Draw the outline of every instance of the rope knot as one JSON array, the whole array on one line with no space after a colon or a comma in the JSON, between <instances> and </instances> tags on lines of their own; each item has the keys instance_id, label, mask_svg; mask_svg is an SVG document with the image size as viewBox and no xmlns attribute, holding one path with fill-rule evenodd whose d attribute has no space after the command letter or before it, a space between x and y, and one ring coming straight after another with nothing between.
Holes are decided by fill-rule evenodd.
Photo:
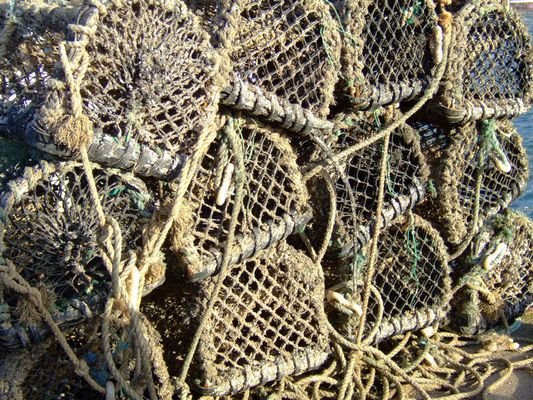
<instances>
[{"instance_id":1,"label":"rope knot","mask_svg":"<svg viewBox=\"0 0 533 400\"><path fill-rule=\"evenodd\" d=\"M82 114L76 117L72 115L68 116L65 122L58 127L55 137L58 144L66 146L69 150L78 150L89 145L93 139L93 124L86 115Z\"/></svg>"},{"instance_id":2,"label":"rope knot","mask_svg":"<svg viewBox=\"0 0 533 400\"><path fill-rule=\"evenodd\" d=\"M75 372L78 376L82 377L86 377L90 375L90 369L87 363L83 360L79 360L79 361L76 365Z\"/></svg>"}]
</instances>

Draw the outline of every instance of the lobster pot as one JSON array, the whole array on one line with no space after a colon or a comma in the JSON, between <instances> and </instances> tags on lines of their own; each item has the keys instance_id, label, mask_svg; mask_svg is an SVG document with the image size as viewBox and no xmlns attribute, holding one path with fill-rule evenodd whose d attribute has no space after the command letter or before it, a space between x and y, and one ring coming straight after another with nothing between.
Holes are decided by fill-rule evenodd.
<instances>
[{"instance_id":1,"label":"lobster pot","mask_svg":"<svg viewBox=\"0 0 533 400\"><path fill-rule=\"evenodd\" d=\"M440 61L442 50L442 31L437 24L437 18L433 1L427 0L344 0L336 2L342 16L344 29L342 59L342 80L339 104L344 104L349 108L357 110L365 110L416 98L423 92L430 82L432 67ZM430 43L436 50L434 61L430 48Z\"/></svg>"},{"instance_id":2,"label":"lobster pot","mask_svg":"<svg viewBox=\"0 0 533 400\"><path fill-rule=\"evenodd\" d=\"M454 19L453 36L446 70L443 80L442 89L434 101L433 108L447 123L463 124L469 121L497 117L511 117L525 112L531 103L532 81L532 49L527 28L513 9L509 9L502 4L494 4L484 1L474 1L465 6Z\"/></svg>"},{"instance_id":3,"label":"lobster pot","mask_svg":"<svg viewBox=\"0 0 533 400\"><path fill-rule=\"evenodd\" d=\"M371 294L366 315L365 337L375 343L387 338L409 331L420 329L439 321L445 314L450 295L450 279L445 245L438 233L428 222L416 215L402 216L393 224L381 233L378 240L377 255L374 274L371 283ZM362 301L363 287L370 249L369 245L362 248L353 261L341 269L336 271L340 283L328 289L325 294L331 306L329 316L331 322L342 334L353 340L357 332ZM338 301L339 296L345 297L341 305Z\"/></svg>"},{"instance_id":4,"label":"lobster pot","mask_svg":"<svg viewBox=\"0 0 533 400\"><path fill-rule=\"evenodd\" d=\"M309 196L300 171L296 163L296 156L287 139L278 133L260 126L253 121L237 120L230 119L231 128L227 124L226 129L235 129L242 138L244 147L243 202L237 218L236 237L235 244L228 252L229 263L236 263L253 255L256 251L267 248L296 231L301 231L312 215L308 203ZM235 200L239 170L232 146L222 135L211 146L203 160L190 187L175 227L173 247L189 278L193 281L200 280L218 271L222 261Z\"/></svg>"},{"instance_id":5,"label":"lobster pot","mask_svg":"<svg viewBox=\"0 0 533 400\"><path fill-rule=\"evenodd\" d=\"M528 179L528 158L520 136L510 121L499 121L489 120L476 124L472 123L457 130L455 134L449 138L450 145L442 154L439 172L434 177L437 197L434 201L436 220L441 228L442 235L450 245L459 245L470 232L477 230L485 219L504 208L525 189ZM478 226L474 226L476 207L478 211Z\"/></svg>"},{"instance_id":6,"label":"lobster pot","mask_svg":"<svg viewBox=\"0 0 533 400\"><path fill-rule=\"evenodd\" d=\"M204 394L217 396L236 393L251 387L261 385L292 375L297 375L320 367L328 358L330 351L323 307L324 283L320 267L305 254L282 242L271 248L260 252L253 257L229 268L223 279L222 286L199 342L196 358L197 378L197 390ZM216 277L204 282L200 300L204 305L213 293Z\"/></svg>"},{"instance_id":7,"label":"lobster pot","mask_svg":"<svg viewBox=\"0 0 533 400\"><path fill-rule=\"evenodd\" d=\"M132 169L143 175L161 178L174 177L195 146L201 133L212 128L217 108L219 83L215 82L216 70L208 35L200 25L196 17L178 0L159 2L140 0L133 2L103 2L103 6L53 7L46 6L16 9L18 19L6 43L6 55L0 64L2 74L0 128L2 132L59 155L71 156L59 139L82 123L96 134L88 153L93 160L109 166ZM80 111L90 122L84 121L79 115ZM11 23L9 18L4 18L3 25ZM62 45L66 51L61 58ZM79 92L81 99L74 95Z\"/></svg>"},{"instance_id":8,"label":"lobster pot","mask_svg":"<svg viewBox=\"0 0 533 400\"><path fill-rule=\"evenodd\" d=\"M336 194L336 227L334 231L332 251L341 257L350 256L369 241L377 218L378 194L381 162L383 155L383 140L378 140L351 155L340 165L340 170L332 170L330 180L334 182ZM427 174L425 158L421 151L419 139L414 130L407 125L403 125L391 134L387 154L388 160L384 176L385 184L384 205L382 211L382 220L384 225L388 225L397 217L414 206L424 198ZM333 146L335 152L339 152L350 146L356 145L379 131L373 115L369 115L358 120L354 117L343 116L338 122L336 131L337 141ZM314 199L319 205L317 219L327 220L329 211L327 193L322 185L314 184ZM316 232L320 235L323 230L319 228Z\"/></svg>"},{"instance_id":9,"label":"lobster pot","mask_svg":"<svg viewBox=\"0 0 533 400\"><path fill-rule=\"evenodd\" d=\"M480 272L466 280L466 284L454 298L452 303L454 312L453 327L464 333L471 334L479 333L505 322L510 323L523 314L533 302L533 246L533 222L525 216L507 209L503 214L497 216L487 223L476 237L469 257L463 257L461 262L457 267L462 275L468 274L474 268L479 268Z\"/></svg>"},{"instance_id":10,"label":"lobster pot","mask_svg":"<svg viewBox=\"0 0 533 400\"><path fill-rule=\"evenodd\" d=\"M321 117L328 116L338 72L340 53L340 40L337 21L330 16L328 4L321 2L311 2L296 0L262 0L258 1L242 0L232 2L219 0L220 16L217 25L223 27L215 33L219 47L227 51L233 71L232 88L226 89L222 99L223 103L249 112L256 102L237 93L243 88L250 86L256 87L252 95L269 99L278 98L284 100L284 110L276 109L270 110L272 119L291 119L293 111L287 102Z\"/></svg>"},{"instance_id":11,"label":"lobster pot","mask_svg":"<svg viewBox=\"0 0 533 400\"><path fill-rule=\"evenodd\" d=\"M87 178L81 167L75 163L43 164L39 167L27 168L19 178L9 183L8 188L1 199L2 218L0 222L0 257L12 261L17 270L29 283L40 291L46 306L51 308L54 320L59 324L76 322L88 318L102 311L105 299L110 288L110 277L101 258L98 243L101 233L97 212L91 199ZM143 183L136 179L111 170L96 169L94 173L96 186L106 216L114 218L120 226L122 234L122 251L133 251L140 247L142 231L153 209L152 201ZM41 324L41 319L25 299L5 291L4 304L9 310L8 322L1 324L0 346L7 348L25 346L38 339L47 331Z\"/></svg>"}]
</instances>

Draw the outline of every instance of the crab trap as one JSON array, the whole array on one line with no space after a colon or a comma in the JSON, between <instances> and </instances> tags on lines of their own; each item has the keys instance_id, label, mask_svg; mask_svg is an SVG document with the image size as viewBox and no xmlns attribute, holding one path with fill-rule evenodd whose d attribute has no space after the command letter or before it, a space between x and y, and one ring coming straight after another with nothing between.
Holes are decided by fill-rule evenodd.
<instances>
[{"instance_id":1,"label":"crab trap","mask_svg":"<svg viewBox=\"0 0 533 400\"><path fill-rule=\"evenodd\" d=\"M325 2L292 0L264 0L258 1L240 0L235 2L219 1L220 17L215 26L222 27L214 33L219 47L227 51L233 71L232 87L226 89L222 97L222 103L247 111L255 108L254 115L263 114L275 120L283 119L285 125L290 125L293 111L291 104L321 117L327 116L331 105L339 67L340 49L340 40L337 21L331 17L328 6ZM258 111L260 104L255 105L259 98L267 101L270 110ZM254 99L241 95L241 91L251 86L257 88L247 92L254 95Z\"/></svg>"},{"instance_id":2,"label":"crab trap","mask_svg":"<svg viewBox=\"0 0 533 400\"><path fill-rule=\"evenodd\" d=\"M331 354L323 305L324 293L324 282L320 267L305 254L283 241L268 249L258 252L255 256L230 267L224 275L222 285L200 340L196 354L197 390L204 394L215 396L235 393L292 375L297 375L319 368ZM206 304L213 292L218 277L213 277L205 282L200 292L199 302Z\"/></svg>"},{"instance_id":3,"label":"crab trap","mask_svg":"<svg viewBox=\"0 0 533 400\"><path fill-rule=\"evenodd\" d=\"M463 285L452 301L454 317L450 324L452 328L466 334L473 335L502 324L509 324L522 315L533 302L533 256L532 252L533 238L533 222L525 216L507 209L504 213L497 215L488 222L475 237L469 249L455 266L458 271L458 283Z\"/></svg>"},{"instance_id":4,"label":"crab trap","mask_svg":"<svg viewBox=\"0 0 533 400\"><path fill-rule=\"evenodd\" d=\"M457 246L470 234L478 229L484 220L504 208L524 191L528 180L528 158L520 136L510 121L485 120L478 123L472 123L456 129L447 129L449 146L443 150L437 149L434 163L436 167L431 173L435 187L434 197L431 202L432 212L444 238L450 245ZM433 131L438 134L439 129Z\"/></svg>"},{"instance_id":5,"label":"crab trap","mask_svg":"<svg viewBox=\"0 0 533 400\"><path fill-rule=\"evenodd\" d=\"M474 1L463 7L454 19L452 44L449 52L448 63L439 94L435 98L431 106L432 112L449 123L462 124L475 120L503 117L512 117L527 111L531 100L533 76L532 66L533 52L527 28L513 9L509 9L502 4L495 4L484 1Z\"/></svg>"},{"instance_id":6,"label":"crab trap","mask_svg":"<svg viewBox=\"0 0 533 400\"><path fill-rule=\"evenodd\" d=\"M196 143L201 132L212 127L217 108L219 85L214 53L206 33L195 16L178 0L159 2L139 0L132 2L104 2L98 6L94 5L72 7L16 5L16 9L1 8L0 29L12 28L5 42L5 54L0 62L2 81L0 88L0 125L1 133L23 140L44 150L64 156L71 155L61 139L74 125L81 123L96 135L89 151L90 158L107 166L132 169L142 175L173 178Z\"/></svg>"},{"instance_id":7,"label":"crab trap","mask_svg":"<svg viewBox=\"0 0 533 400\"><path fill-rule=\"evenodd\" d=\"M225 129L234 129L240 136L244 145L243 203L237 218L236 243L228 255L230 263L236 263L251 256L259 250L267 248L294 232L301 231L311 219L312 215L308 203L309 195L296 161L296 156L287 139L282 135L250 120L230 119ZM200 280L218 271L221 265L232 213L235 206L235 195L240 173L232 145L222 132L205 156L189 188L179 219L175 225L172 245L189 278L194 281Z\"/></svg>"},{"instance_id":8,"label":"crab trap","mask_svg":"<svg viewBox=\"0 0 533 400\"><path fill-rule=\"evenodd\" d=\"M26 168L23 175L8 184L8 190L1 195L0 204L2 212L0 222L0 257L13 263L21 276L40 291L57 324L72 324L99 314L102 310L110 285L110 276L102 260L98 246L101 233L99 220L91 199L87 178L82 169L77 163L67 163L51 164L43 163L38 167ZM96 169L95 174L96 185L105 214L116 219L122 231L122 251L135 251L140 247L143 227L147 224L153 207L152 201L144 184L137 179L111 170ZM7 307L10 317L1 324L0 346L8 348L26 346L42 337L47 332L38 313L27 300L10 295L9 291L4 291L3 307Z\"/></svg>"},{"instance_id":9,"label":"crab trap","mask_svg":"<svg viewBox=\"0 0 533 400\"><path fill-rule=\"evenodd\" d=\"M367 311L363 337L374 343L399 334L423 328L439 321L447 312L447 304L451 295L447 252L443 241L436 230L425 220L414 214L402 215L390 226L380 233L378 241L374 275L371 281L371 293ZM326 290L326 297L330 306L328 311L329 319L339 332L351 340L356 337L362 310L363 281L368 270L368 259L371 245L367 244L350 259L338 264L324 274L335 276L338 283Z\"/></svg>"},{"instance_id":10,"label":"crab trap","mask_svg":"<svg viewBox=\"0 0 533 400\"><path fill-rule=\"evenodd\" d=\"M329 179L333 182L336 195L336 217L334 234L330 252L342 257L351 255L368 241L375 227L378 198L381 160L384 155L383 141L379 140L362 148L351 155L335 169L331 168ZM424 155L421 151L419 139L412 127L404 124L392 133L386 153L387 159L385 175L385 194L382 215L384 225L388 225L397 217L414 206L424 198L426 189L427 169ZM383 121L376 113L367 113L363 117L341 115L337 121L335 133L331 148L334 153L338 153L345 149L358 144L378 133ZM313 180L310 185L313 203L316 204L317 221L314 225L319 236L323 231L323 225L331 212L327 192L323 185ZM325 158L320 153L316 157Z\"/></svg>"},{"instance_id":11,"label":"crab trap","mask_svg":"<svg viewBox=\"0 0 533 400\"><path fill-rule=\"evenodd\" d=\"M343 0L336 3L342 22L343 38L341 80L339 86L339 103L356 110L366 110L415 98L421 95L430 82L433 66L441 62L442 58L443 35L442 30L438 24L434 3L430 0Z\"/></svg>"}]
</instances>

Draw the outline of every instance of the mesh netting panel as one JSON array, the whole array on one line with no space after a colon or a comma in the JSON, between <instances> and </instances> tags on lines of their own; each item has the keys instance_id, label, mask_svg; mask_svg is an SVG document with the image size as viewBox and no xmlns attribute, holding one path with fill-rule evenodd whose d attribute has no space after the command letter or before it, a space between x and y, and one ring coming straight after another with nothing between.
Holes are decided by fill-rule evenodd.
<instances>
[{"instance_id":1,"label":"mesh netting panel","mask_svg":"<svg viewBox=\"0 0 533 400\"><path fill-rule=\"evenodd\" d=\"M296 0L266 0L258 1L240 0L236 2L220 0L221 18L219 25L224 27L218 32L218 40L221 46L228 50L236 80L245 81L260 88L261 90L287 100L321 116L326 116L332 101L340 54L340 40L338 34L338 26L329 13L327 4L320 2L308 2Z\"/></svg>"},{"instance_id":2,"label":"mesh netting panel","mask_svg":"<svg viewBox=\"0 0 533 400\"><path fill-rule=\"evenodd\" d=\"M463 259L460 265L460 273L467 273L473 268L483 266L479 273L471 277L467 282L467 286L460 291L453 301L454 310L458 317L453 322L453 326L469 334L477 333L493 327L505 321L510 323L516 318L522 315L533 302L533 253L533 223L525 216L507 209L504 214L498 215L484 227L474 240L473 252L468 257Z\"/></svg>"},{"instance_id":3,"label":"mesh netting panel","mask_svg":"<svg viewBox=\"0 0 533 400\"><path fill-rule=\"evenodd\" d=\"M525 112L531 100L533 73L532 68L533 54L528 31L518 15L504 6L491 4L476 1L464 7L455 20L455 37L451 46L448 66L444 79L443 89L437 98L437 108L448 121L457 123L493 117L512 116Z\"/></svg>"},{"instance_id":4,"label":"mesh netting panel","mask_svg":"<svg viewBox=\"0 0 533 400\"><path fill-rule=\"evenodd\" d=\"M296 163L296 157L287 139L273 131L252 124L238 127L244 141L244 159L245 165L243 206L238 218L236 231L238 248L233 249L229 254L230 262L236 262L251 255L257 250L264 249L302 227L310 218L310 211L307 205L308 195L302 176ZM197 280L215 272L220 264L234 204L237 167L228 142L220 136L212 145L208 153L204 158L189 191L177 235L182 237L175 247L188 272L190 279Z\"/></svg>"},{"instance_id":5,"label":"mesh netting panel","mask_svg":"<svg viewBox=\"0 0 533 400\"><path fill-rule=\"evenodd\" d=\"M403 215L392 225L380 234L375 274L372 281L375 291L371 296L366 318L365 335L375 332L374 342L408 331L423 328L443 316L450 294L450 283L446 249L441 238L428 222L413 214L411 219ZM344 296L347 301L355 305L362 305L363 282L369 254L370 245L361 250L350 264L340 268L336 266L337 279L344 282L330 288L327 293L336 292ZM343 308L332 302L336 309L330 313L330 319L335 326L348 337L354 338L359 319L357 314ZM378 293L383 307L382 314L376 297Z\"/></svg>"},{"instance_id":6,"label":"mesh netting panel","mask_svg":"<svg viewBox=\"0 0 533 400\"><path fill-rule=\"evenodd\" d=\"M430 50L429 41L438 29L433 1L424 0L369 0L359 1L347 0L337 2L343 16L344 27L342 73L344 98L342 102L356 109L368 109L413 98L420 94L428 84L431 74L431 69L434 64ZM436 43L438 47L443 43Z\"/></svg>"},{"instance_id":7,"label":"mesh netting panel","mask_svg":"<svg viewBox=\"0 0 533 400\"><path fill-rule=\"evenodd\" d=\"M97 214L90 196L87 179L80 165L71 164L44 165L39 168L27 168L23 176L9 184L9 190L2 199L3 218L0 222L0 234L1 256L12 261L20 273L30 284L39 288L43 296L49 299L51 312L59 323L88 317L102 305L102 296L109 290L109 275L100 256L98 242L101 233ZM136 250L141 244L141 231L151 213L152 204L143 183L133 178L120 175L111 171L95 170L95 180L105 214L115 218L121 227L123 251ZM27 326L38 323L27 311L22 303L14 298L8 301L13 308L12 315ZM36 328L31 331L29 339L40 330ZM4 334L11 334L15 332L8 329Z\"/></svg>"},{"instance_id":8,"label":"mesh netting panel","mask_svg":"<svg viewBox=\"0 0 533 400\"><path fill-rule=\"evenodd\" d=\"M200 340L197 353L197 365L199 377L199 390L205 393L219 395L236 392L290 375L296 375L317 368L324 363L329 353L328 340L323 309L324 283L318 266L303 253L282 242L276 246L262 252L250 259L232 267L228 272L214 306L213 311ZM216 280L206 282L202 293L204 301L208 300Z\"/></svg>"},{"instance_id":9,"label":"mesh netting panel","mask_svg":"<svg viewBox=\"0 0 533 400\"><path fill-rule=\"evenodd\" d=\"M357 246L364 245L369 239L376 216L381 159L383 154L383 141L377 141L352 155L344 164L344 177L334 172L332 177L335 184L337 199L336 227L333 238L335 247L339 249L342 256L354 251L353 235L357 236ZM392 134L389 142L387 170L385 176L384 216L385 224L389 224L397 216L413 206L424 197L425 182L427 174L425 158L421 151L418 137L412 128L404 124ZM374 120L357 120L343 116L338 126L337 141L332 147L336 152L361 142L378 131ZM316 196L326 196L322 189L315 187ZM328 204L326 199L321 204Z\"/></svg>"},{"instance_id":10,"label":"mesh netting panel","mask_svg":"<svg viewBox=\"0 0 533 400\"><path fill-rule=\"evenodd\" d=\"M109 7L107 14L100 17L96 35L90 39L86 49L92 59L81 90L85 112L95 123L97 129L125 140L131 137L167 150L189 153L197 137L197 132L206 121L206 114L212 113L214 96L212 53L207 35L196 20L179 1L168 2L167 6L154 4L147 1L139 1L129 5Z\"/></svg>"},{"instance_id":11,"label":"mesh netting panel","mask_svg":"<svg viewBox=\"0 0 533 400\"><path fill-rule=\"evenodd\" d=\"M479 128L473 124L461 128L456 135L450 138L450 147L445 151L441 164L441 173L435 177L438 195L435 213L436 218L441 224L441 233L450 244L457 245L466 237L469 232L478 228L473 226L473 222L476 205L477 187L479 181L479 222L504 208L525 189L528 178L528 158L520 136L509 121L501 121L490 127L490 122L484 121Z\"/></svg>"},{"instance_id":12,"label":"mesh netting panel","mask_svg":"<svg viewBox=\"0 0 533 400\"><path fill-rule=\"evenodd\" d=\"M9 57L0 66L5 73L1 97L3 107L19 111L22 106L38 112L32 128L54 134L75 109L72 90L59 54L60 43L64 42L68 55L69 69L81 91L83 113L88 116L97 132L115 137L118 142L127 144L130 139L135 139L137 143L149 145L157 150L190 154L200 132L212 123L216 109L218 90L214 80L221 77L215 73L216 55L209 42L209 37L193 14L178 0L159 2L141 0L127 3L105 2L106 12L94 6L72 8L58 7L48 14L35 11L40 18L33 18L30 11L23 15L19 30L8 39ZM55 79L47 86L52 75ZM36 108L44 103L43 109Z\"/></svg>"},{"instance_id":13,"label":"mesh netting panel","mask_svg":"<svg viewBox=\"0 0 533 400\"><path fill-rule=\"evenodd\" d=\"M66 39L67 33L67 25L75 15L70 8L60 9L45 6L39 7L26 5L17 5L16 14L16 21L11 19L9 7L5 3L0 6L0 32L5 33L6 42L0 46L0 118L9 116L20 115L23 119L25 113L39 108L43 103L48 91L47 84L50 78L55 77L58 73L56 64L59 59L58 48L60 42Z\"/></svg>"}]
</instances>

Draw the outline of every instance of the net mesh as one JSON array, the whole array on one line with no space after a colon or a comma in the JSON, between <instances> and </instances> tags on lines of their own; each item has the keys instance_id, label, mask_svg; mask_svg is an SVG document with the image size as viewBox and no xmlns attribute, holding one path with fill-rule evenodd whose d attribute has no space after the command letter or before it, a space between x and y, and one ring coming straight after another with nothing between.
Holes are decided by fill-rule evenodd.
<instances>
[{"instance_id":1,"label":"net mesh","mask_svg":"<svg viewBox=\"0 0 533 400\"><path fill-rule=\"evenodd\" d=\"M92 60L81 89L85 112L94 122L97 129L125 141L131 138L174 152L190 153L206 120L206 114L212 113L215 94L214 79L213 51L209 44L209 38L198 22L179 1L171 1L167 7L146 1L137 1L130 6L110 7L106 16L101 16L97 28L97 34L89 41L86 50Z\"/></svg>"},{"instance_id":2,"label":"net mesh","mask_svg":"<svg viewBox=\"0 0 533 400\"><path fill-rule=\"evenodd\" d=\"M434 2L425 0L366 0L364 1L337 1L337 6L341 12L344 27L342 73L343 97L341 103L345 103L355 109L368 109L413 98L420 94L429 83L432 66L439 61L432 58L429 41L432 40L437 48L442 49L442 30L439 35L435 33L438 29Z\"/></svg>"},{"instance_id":3,"label":"net mesh","mask_svg":"<svg viewBox=\"0 0 533 400\"><path fill-rule=\"evenodd\" d=\"M453 308L459 317L453 321L453 328L472 334L481 332L505 322L510 323L522 315L533 301L533 272L532 261L533 224L530 219L509 209L488 222L474 240L474 245L471 252L464 256L456 267L463 274L470 273L471 277L466 283L465 287L454 297Z\"/></svg>"},{"instance_id":4,"label":"net mesh","mask_svg":"<svg viewBox=\"0 0 533 400\"><path fill-rule=\"evenodd\" d=\"M505 207L524 190L528 179L528 157L522 144L522 140L510 121L484 122L479 127L472 123L460 129L456 135L450 138L450 145L441 160L441 170L436 171L435 182L437 187L438 197L436 203L435 217L440 222L441 232L446 240L453 245L459 244L471 231L480 228L473 225L476 207L479 211L478 220L482 221ZM505 166L501 164L507 164L510 169L506 172ZM479 194L479 201L475 200Z\"/></svg>"},{"instance_id":5,"label":"net mesh","mask_svg":"<svg viewBox=\"0 0 533 400\"><path fill-rule=\"evenodd\" d=\"M277 132L253 123L253 121L235 120L232 124L244 140L244 160L245 168L243 205L239 213L236 230L239 246L231 251L230 262L236 262L251 255L257 250L265 248L282 239L306 223L310 218L310 211L307 202L309 197L296 161L296 157L287 139ZM221 136L213 143L199 168L187 195L183 215L176 227L177 242L173 245L184 264L191 279L197 280L216 271L220 265L222 252L227 236L234 203L237 175L233 152L227 140Z\"/></svg>"},{"instance_id":6,"label":"net mesh","mask_svg":"<svg viewBox=\"0 0 533 400\"><path fill-rule=\"evenodd\" d=\"M259 88L266 93L278 96L315 113L320 116L327 116L332 101L340 54L340 42L337 25L330 15L326 4L321 2L308 2L296 0L266 0L258 1L240 0L236 2L224 0L219 2L221 19L218 25L223 27L217 34L217 39L221 46L228 50L235 79L246 82Z\"/></svg>"},{"instance_id":7,"label":"net mesh","mask_svg":"<svg viewBox=\"0 0 533 400\"><path fill-rule=\"evenodd\" d=\"M279 379L285 376L302 373L319 367L326 359L329 353L328 340L323 318L323 279L317 265L303 253L282 242L274 247L259 253L254 257L230 268L225 276L211 316L201 337L197 354L199 390L207 394L220 395L231 393ZM215 283L215 279L206 282L201 292L201 298L208 299Z\"/></svg>"},{"instance_id":8,"label":"net mesh","mask_svg":"<svg viewBox=\"0 0 533 400\"><path fill-rule=\"evenodd\" d=\"M393 224L381 233L378 242L378 249L375 274L371 283L374 289L366 314L365 336L377 341L412 330L420 329L433 323L444 315L451 294L449 272L447 261L447 253L443 242L437 231L432 228L429 223L416 215L402 216ZM367 266L370 246L366 246L344 265L332 272L339 283L329 288L327 292L332 307L329 314L330 320L344 335L350 338L355 337L359 323L359 314L340 306L336 301L331 301L333 292L342 294L355 309L362 304L362 284Z\"/></svg>"},{"instance_id":9,"label":"net mesh","mask_svg":"<svg viewBox=\"0 0 533 400\"><path fill-rule=\"evenodd\" d=\"M336 228L333 238L334 244L342 256L354 251L353 236L357 237L357 246L364 245L369 239L375 221L378 202L377 197L380 173L380 165L383 154L383 141L378 141L363 148L352 155L342 165L342 174L337 171L332 171L331 178L335 185L336 197ZM408 125L403 125L392 134L389 142L384 201L386 225L390 223L397 216L413 206L423 198L427 169L425 158L421 151L419 139L414 131ZM358 143L378 132L384 120L377 113L368 113L365 117L347 116L340 116L337 122L335 142L331 146L333 152L339 152ZM323 186L315 183L313 189L315 200L324 220L329 212Z\"/></svg>"},{"instance_id":10,"label":"net mesh","mask_svg":"<svg viewBox=\"0 0 533 400\"><path fill-rule=\"evenodd\" d=\"M0 232L1 256L12 261L18 268L21 275L32 285L36 286L49 302L49 306L58 323L71 322L91 316L92 312L102 308L103 295L109 290L108 272L105 268L98 249L98 239L101 233L97 214L90 199L87 179L81 167L74 163L52 165L44 164L40 167L26 169L24 175L9 184L9 191L2 197L3 218L0 222ZM96 186L105 212L116 219L122 229L123 239L123 251L132 251L140 247L143 226L147 223L153 207L145 185L136 179L105 170L96 170L95 175ZM36 319L26 301L7 297L17 322L27 326L38 325L40 318ZM29 339L41 330L34 328ZM7 329L4 334L14 334L13 330ZM2 338L8 343L10 338Z\"/></svg>"},{"instance_id":11,"label":"net mesh","mask_svg":"<svg viewBox=\"0 0 533 400\"><path fill-rule=\"evenodd\" d=\"M43 105L48 89L47 85L50 79L57 77L58 69L56 64L59 58L58 47L60 42L66 39L69 14L66 8L63 13L50 7L37 8L22 4L17 6L22 8L17 14L17 22L15 22L15 9L11 10L5 2L0 8L0 32L7 32L12 26L12 31L0 48L0 74L1 78L0 93L0 118L19 114L23 116L27 113L37 109Z\"/></svg>"},{"instance_id":12,"label":"net mesh","mask_svg":"<svg viewBox=\"0 0 533 400\"><path fill-rule=\"evenodd\" d=\"M67 71L71 71L75 85L79 86L83 112L90 120L96 131L113 137L123 145L133 138L137 143L150 145L154 149L189 155L201 132L213 122L221 76L215 73L216 55L209 42L209 37L193 14L178 0L170 0L163 2L135 1L130 3L104 2L100 8L93 5L74 7L56 7L48 13L49 7L25 9L16 9L22 21L7 41L8 55L1 65L3 80L1 98L3 112L38 111L34 127L48 135L57 131L76 108L76 100L72 97L77 88L71 87ZM68 66L60 56L60 47L63 43L67 49Z\"/></svg>"},{"instance_id":13,"label":"net mesh","mask_svg":"<svg viewBox=\"0 0 533 400\"><path fill-rule=\"evenodd\" d=\"M533 59L533 53L527 29L521 20L513 10L487 2L479 1L470 3L461 10L455 21L455 37L451 45L449 61L444 79L443 89L437 98L437 106L448 122L459 123L491 117L513 116L526 111L531 98L533 72L531 66Z\"/></svg>"}]
</instances>

